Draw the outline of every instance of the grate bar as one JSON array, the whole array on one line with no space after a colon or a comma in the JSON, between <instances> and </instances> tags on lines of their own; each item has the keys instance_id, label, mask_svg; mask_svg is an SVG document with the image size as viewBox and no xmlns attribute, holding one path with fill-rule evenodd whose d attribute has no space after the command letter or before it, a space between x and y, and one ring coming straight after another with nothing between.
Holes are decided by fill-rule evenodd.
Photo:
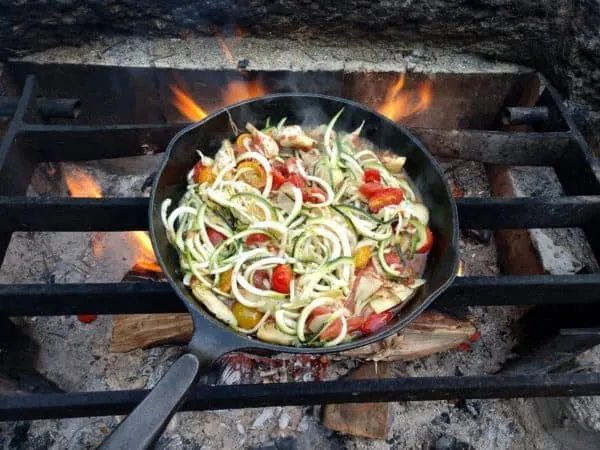
<instances>
[{"instance_id":1,"label":"grate bar","mask_svg":"<svg viewBox=\"0 0 600 450\"><path fill-rule=\"evenodd\" d=\"M569 150L573 147L571 136L569 132L553 132L537 133L476 130L463 129L459 130L430 129L425 128L412 128L411 130L435 156L463 159L493 164L516 165L549 166L554 164Z\"/></svg>"},{"instance_id":2,"label":"grate bar","mask_svg":"<svg viewBox=\"0 0 600 450\"><path fill-rule=\"evenodd\" d=\"M166 313L185 312L185 307L167 283L137 282L118 283L44 284L30 284L0 285L0 315L13 316L33 316L87 314ZM436 306L472 305L477 306L572 304L591 304L600 303L600 273L574 276L552 276L548 275L532 276L470 277L458 278L454 283L436 302Z\"/></svg>"},{"instance_id":3,"label":"grate bar","mask_svg":"<svg viewBox=\"0 0 600 450\"><path fill-rule=\"evenodd\" d=\"M164 152L169 140L183 127L179 125L169 125L155 124L133 125L82 126L60 125L38 125L24 124L19 136L19 144L21 151L32 152L29 154L37 154L40 160L47 161L82 161L113 158L139 156Z\"/></svg>"},{"instance_id":4,"label":"grate bar","mask_svg":"<svg viewBox=\"0 0 600 450\"><path fill-rule=\"evenodd\" d=\"M143 197L133 198L103 198L99 199L50 197L0 197L0 214L5 222L16 231L122 231L144 229L148 228L147 210L148 206L148 199ZM600 196L595 196L512 198L461 198L457 199L461 227L466 228L492 229L513 228L553 228L581 226L594 217L600 217Z\"/></svg>"},{"instance_id":5,"label":"grate bar","mask_svg":"<svg viewBox=\"0 0 600 450\"><path fill-rule=\"evenodd\" d=\"M181 410L209 410L232 409L290 405L313 405L317 404L439 400L463 398L475 399L494 398L539 397L600 395L600 373L580 373L574 374L518 375L422 377L398 378L379 380L347 380L301 383L285 383L221 386L200 386L194 389L190 397L184 404ZM128 414L148 393L144 390L128 390L104 392L81 392L61 394L41 394L0 396L0 420L26 420Z\"/></svg>"}]
</instances>

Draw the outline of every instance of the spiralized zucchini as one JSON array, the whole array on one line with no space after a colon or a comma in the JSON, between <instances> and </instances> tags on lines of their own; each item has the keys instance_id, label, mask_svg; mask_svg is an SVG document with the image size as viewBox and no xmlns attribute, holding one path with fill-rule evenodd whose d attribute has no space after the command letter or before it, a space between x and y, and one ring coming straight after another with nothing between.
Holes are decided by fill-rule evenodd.
<instances>
[{"instance_id":1,"label":"spiralized zucchini","mask_svg":"<svg viewBox=\"0 0 600 450\"><path fill-rule=\"evenodd\" d=\"M171 209L172 199L165 200L160 211L168 239L179 253L184 285L189 286L196 299L218 318L238 331L277 344L299 346L333 346L379 329L392 319L393 315L425 282L419 278L434 236L428 227L429 211L422 203L403 169L407 158L377 151L359 136L363 125L351 133L336 132L335 125L343 110L327 124L308 131L297 125L285 125L285 120L261 130L247 123L248 132L224 142L213 159L200 153L200 160L187 176L187 190L176 207Z\"/></svg>"}]
</instances>

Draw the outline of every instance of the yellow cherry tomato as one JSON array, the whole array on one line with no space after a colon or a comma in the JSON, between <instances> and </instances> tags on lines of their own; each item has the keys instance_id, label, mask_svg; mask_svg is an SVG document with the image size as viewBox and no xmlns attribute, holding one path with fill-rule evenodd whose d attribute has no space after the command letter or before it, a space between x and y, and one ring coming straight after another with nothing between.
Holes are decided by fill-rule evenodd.
<instances>
[{"instance_id":1,"label":"yellow cherry tomato","mask_svg":"<svg viewBox=\"0 0 600 450\"><path fill-rule=\"evenodd\" d=\"M250 329L256 326L259 322L263 314L259 311L255 309L247 307L238 302L235 302L232 307L232 311L238 323L238 326L245 329Z\"/></svg>"},{"instance_id":2,"label":"yellow cherry tomato","mask_svg":"<svg viewBox=\"0 0 600 450\"><path fill-rule=\"evenodd\" d=\"M371 256L371 252L368 246L363 246L356 251L354 255L354 262L355 268L359 269L365 267L369 263Z\"/></svg>"},{"instance_id":3,"label":"yellow cherry tomato","mask_svg":"<svg viewBox=\"0 0 600 450\"><path fill-rule=\"evenodd\" d=\"M236 154L240 154L245 153L248 151L245 144L247 139L251 139L249 140L252 141L252 135L249 133L242 133L236 138L235 147Z\"/></svg>"},{"instance_id":4,"label":"yellow cherry tomato","mask_svg":"<svg viewBox=\"0 0 600 450\"><path fill-rule=\"evenodd\" d=\"M230 292L231 290L232 269L230 269L220 274L219 279L218 288L223 292Z\"/></svg>"},{"instance_id":5,"label":"yellow cherry tomato","mask_svg":"<svg viewBox=\"0 0 600 450\"><path fill-rule=\"evenodd\" d=\"M264 187L266 183L266 176L265 172L263 168L258 162L254 161L242 161L237 167L238 172L243 172L241 178L247 183L255 188L260 189Z\"/></svg>"}]
</instances>

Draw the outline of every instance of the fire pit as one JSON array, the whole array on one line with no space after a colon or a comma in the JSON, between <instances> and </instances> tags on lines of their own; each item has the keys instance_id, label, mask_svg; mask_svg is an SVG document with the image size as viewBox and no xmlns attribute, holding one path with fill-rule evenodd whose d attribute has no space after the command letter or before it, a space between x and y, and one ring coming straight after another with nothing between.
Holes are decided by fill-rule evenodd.
<instances>
[{"instance_id":1,"label":"fire pit","mask_svg":"<svg viewBox=\"0 0 600 450\"><path fill-rule=\"evenodd\" d=\"M46 316L78 316L82 323L61 318L67 336L91 335L83 343L111 380L94 379L78 382L67 373L54 380L47 355L41 372L69 392L0 394L0 420L20 421L125 415L137 405L181 349L156 349L119 356L105 354L106 348L90 342L93 326L102 330L107 341L108 315L123 317L134 314L183 313L185 308L162 279L147 239L147 199L140 190L170 138L189 120L197 120L220 106L268 92L283 92L291 89L337 95L363 101L409 128L441 161L456 195L464 238L460 248L466 271L435 304L435 308L465 319L464 310L482 335L471 351L456 351L392 369L394 376L382 379L339 380L338 376L356 365L356 359L340 364L319 359L302 361L311 370L300 370L295 361L270 365L263 359L250 363L241 356L229 360L218 385L198 385L182 409L189 412L265 408L244 421L232 411L219 420L253 445L274 437L250 431L274 420L282 438L292 421L299 433L317 425L293 405L463 399L456 404L468 415L480 415L470 399L600 395L600 373L547 373L600 341L594 323L600 278L597 273L555 274L541 266L534 274L498 275L494 245L489 244L490 230L497 231L498 258L503 270L518 259L510 250L518 229L579 228L584 262L577 271L594 272L594 255L600 255L600 169L553 87L540 74L521 70L484 73L408 73L391 71L246 71L245 67L228 70L195 70L170 67L135 68L60 64L53 66L20 60L7 66L11 82L20 89L0 104L3 115L12 116L0 145L0 207L4 217L0 245L3 259L0 310L3 317L22 317L35 337L36 323L60 319ZM25 240L40 244L34 233L69 236L88 231L85 276L29 280L14 273ZM499 166L552 167L565 195L511 197L492 182L490 198L486 181L503 169ZM511 365L504 365L516 340L509 326L531 307L554 316L537 345L526 346ZM92 431L76 443L97 444L115 421L80 419L76 425ZM201 445L190 430L188 435L173 425L160 445ZM109 281L93 277L94 264L113 265L130 275ZM144 161L124 185L95 172L117 174L138 158ZM41 170L45 182L61 184L51 195L31 195ZM182 428L199 427L199 415L185 413L177 416ZM538 242L522 230L518 252ZM126 368L133 362L128 381L118 380L113 367ZM185 342L185 328L171 334L168 341ZM352 356L387 360L382 352ZM389 443L406 444L406 440L393 432ZM204 438L222 434L218 429L202 430ZM222 38L226 57L239 66ZM76 440L77 432L63 430L63 435ZM391 424L397 431L402 409ZM471 348L464 341L458 350ZM498 355L487 347L501 348ZM45 422L34 422L40 431ZM128 197L119 196L121 187Z\"/></svg>"}]
</instances>

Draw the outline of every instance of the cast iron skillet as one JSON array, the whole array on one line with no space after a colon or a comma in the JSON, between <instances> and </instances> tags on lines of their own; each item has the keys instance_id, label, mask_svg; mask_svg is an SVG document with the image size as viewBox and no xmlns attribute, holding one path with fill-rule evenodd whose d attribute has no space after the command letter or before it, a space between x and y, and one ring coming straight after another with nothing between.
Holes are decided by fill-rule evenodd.
<instances>
[{"instance_id":1,"label":"cast iron skillet","mask_svg":"<svg viewBox=\"0 0 600 450\"><path fill-rule=\"evenodd\" d=\"M155 179L150 204L150 233L157 258L170 284L191 313L195 329L187 353L179 358L151 392L103 443L102 448L147 448L159 437L168 421L184 400L201 373L206 372L219 357L233 351L251 351L266 354L279 352L319 354L348 350L380 340L404 328L424 310L454 279L457 268L458 224L456 206L438 165L421 143L407 131L393 122L358 103L338 98L309 94L276 94L241 102L216 112L200 122L189 125L178 133L168 145L164 161ZM362 135L377 146L408 157L406 169L430 210L430 223L435 239L425 270L426 283L417 294L385 328L375 334L330 348L298 348L262 342L237 333L215 318L195 301L189 289L183 285L177 254L168 242L160 217L160 204L167 198L172 198L175 204L184 192L187 173L197 161L196 148L213 155L223 139L236 137L235 127L243 132L246 123L251 122L260 129L268 116L275 122L286 116L288 124L317 125L327 123L343 106L344 112L336 125L337 130L353 131L365 120Z\"/></svg>"}]
</instances>

